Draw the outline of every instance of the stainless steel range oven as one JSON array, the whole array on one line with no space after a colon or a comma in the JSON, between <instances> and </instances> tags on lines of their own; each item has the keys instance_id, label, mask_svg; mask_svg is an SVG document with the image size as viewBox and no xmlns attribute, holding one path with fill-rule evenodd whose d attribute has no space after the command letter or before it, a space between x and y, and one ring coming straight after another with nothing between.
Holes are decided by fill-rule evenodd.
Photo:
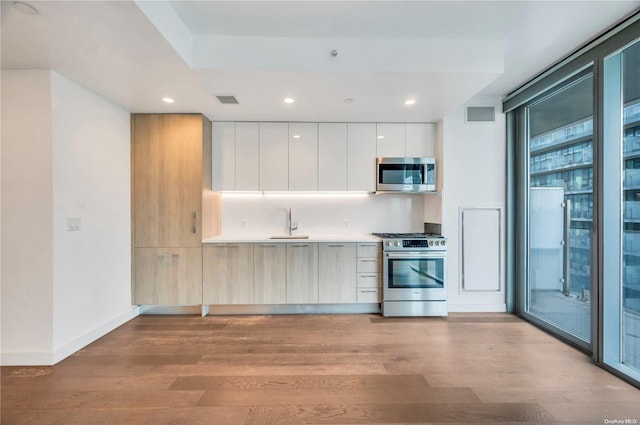
<instances>
[{"instance_id":1,"label":"stainless steel range oven","mask_svg":"<svg viewBox=\"0 0 640 425\"><path fill-rule=\"evenodd\" d=\"M447 316L446 253L446 239L442 236L422 234L403 234L373 233L383 239L383 296L382 311L384 316Z\"/></svg>"}]
</instances>

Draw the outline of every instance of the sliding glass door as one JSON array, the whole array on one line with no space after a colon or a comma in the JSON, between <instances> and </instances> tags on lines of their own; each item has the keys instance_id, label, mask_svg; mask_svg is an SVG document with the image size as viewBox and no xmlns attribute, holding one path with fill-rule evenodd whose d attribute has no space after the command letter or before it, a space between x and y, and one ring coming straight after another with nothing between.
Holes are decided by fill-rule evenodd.
<instances>
[{"instance_id":1,"label":"sliding glass door","mask_svg":"<svg viewBox=\"0 0 640 425\"><path fill-rule=\"evenodd\" d=\"M528 194L528 270L524 313L531 319L580 345L588 347L591 340L591 237L593 221L593 73L590 67L570 79L548 90L525 108L528 169L526 182Z\"/></svg>"},{"instance_id":2,"label":"sliding glass door","mask_svg":"<svg viewBox=\"0 0 640 425\"><path fill-rule=\"evenodd\" d=\"M591 354L596 363L640 387L640 13L597 43L581 51L508 96L503 105L507 113L509 176L507 194L509 208L508 241L510 245L507 272L515 284L515 308L522 317Z\"/></svg>"},{"instance_id":3,"label":"sliding glass door","mask_svg":"<svg viewBox=\"0 0 640 425\"><path fill-rule=\"evenodd\" d=\"M603 238L604 251L611 254L604 257L603 274L603 313L604 319L603 334L604 342L603 346L604 362L640 381L640 40L605 58L604 63L604 99L603 130L604 148L603 153L604 173Z\"/></svg>"}]
</instances>

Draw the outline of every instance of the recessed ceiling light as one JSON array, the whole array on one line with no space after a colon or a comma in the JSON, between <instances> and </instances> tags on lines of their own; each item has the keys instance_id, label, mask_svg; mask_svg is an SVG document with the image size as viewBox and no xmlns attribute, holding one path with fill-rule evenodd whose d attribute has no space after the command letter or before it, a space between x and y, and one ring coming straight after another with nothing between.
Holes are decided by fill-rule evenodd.
<instances>
[{"instance_id":1,"label":"recessed ceiling light","mask_svg":"<svg viewBox=\"0 0 640 425\"><path fill-rule=\"evenodd\" d=\"M296 101L294 99L290 97L287 97L283 99L284 103L291 104L292 104Z\"/></svg>"},{"instance_id":2,"label":"recessed ceiling light","mask_svg":"<svg viewBox=\"0 0 640 425\"><path fill-rule=\"evenodd\" d=\"M163 102L171 104L175 102L176 101L172 98L168 97L164 97L162 98Z\"/></svg>"},{"instance_id":3,"label":"recessed ceiling light","mask_svg":"<svg viewBox=\"0 0 640 425\"><path fill-rule=\"evenodd\" d=\"M408 99L406 100L405 100L404 104L407 105L412 105L416 103L415 99Z\"/></svg>"},{"instance_id":4,"label":"recessed ceiling light","mask_svg":"<svg viewBox=\"0 0 640 425\"><path fill-rule=\"evenodd\" d=\"M354 101L354 99L350 98L346 98L345 100L344 98L344 103L353 103Z\"/></svg>"},{"instance_id":5,"label":"recessed ceiling light","mask_svg":"<svg viewBox=\"0 0 640 425\"><path fill-rule=\"evenodd\" d=\"M14 1L13 4L14 8L23 13L29 15L38 15L39 13L37 9L33 6L27 3L20 1Z\"/></svg>"},{"instance_id":6,"label":"recessed ceiling light","mask_svg":"<svg viewBox=\"0 0 640 425\"><path fill-rule=\"evenodd\" d=\"M384 139L384 135L379 135L378 134L377 139Z\"/></svg>"},{"instance_id":7,"label":"recessed ceiling light","mask_svg":"<svg viewBox=\"0 0 640 425\"><path fill-rule=\"evenodd\" d=\"M294 133L293 138L299 139L301 136L299 134L295 134Z\"/></svg>"}]
</instances>

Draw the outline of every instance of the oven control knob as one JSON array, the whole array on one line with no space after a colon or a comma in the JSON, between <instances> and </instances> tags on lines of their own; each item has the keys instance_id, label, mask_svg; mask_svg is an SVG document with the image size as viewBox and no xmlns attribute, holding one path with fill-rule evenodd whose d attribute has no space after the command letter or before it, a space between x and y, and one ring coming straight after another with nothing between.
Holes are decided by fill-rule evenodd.
<instances>
[{"instance_id":1,"label":"oven control knob","mask_svg":"<svg viewBox=\"0 0 640 425\"><path fill-rule=\"evenodd\" d=\"M446 242L445 240L442 240L441 243L442 246L444 246Z\"/></svg>"},{"instance_id":2,"label":"oven control knob","mask_svg":"<svg viewBox=\"0 0 640 425\"><path fill-rule=\"evenodd\" d=\"M386 241L385 244L387 246L391 246L391 241Z\"/></svg>"},{"instance_id":3,"label":"oven control knob","mask_svg":"<svg viewBox=\"0 0 640 425\"><path fill-rule=\"evenodd\" d=\"M395 241L394 244L396 246L400 246L400 241Z\"/></svg>"},{"instance_id":4,"label":"oven control knob","mask_svg":"<svg viewBox=\"0 0 640 425\"><path fill-rule=\"evenodd\" d=\"M428 244L429 246L433 246L433 242L434 243L431 239L429 242L428 240Z\"/></svg>"}]
</instances>

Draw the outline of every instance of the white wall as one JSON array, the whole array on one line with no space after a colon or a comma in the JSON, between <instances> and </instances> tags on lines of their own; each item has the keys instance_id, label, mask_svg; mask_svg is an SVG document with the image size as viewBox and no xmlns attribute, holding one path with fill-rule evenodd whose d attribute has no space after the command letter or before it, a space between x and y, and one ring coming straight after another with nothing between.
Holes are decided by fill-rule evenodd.
<instances>
[{"instance_id":1,"label":"white wall","mask_svg":"<svg viewBox=\"0 0 640 425\"><path fill-rule=\"evenodd\" d=\"M51 81L53 121L53 253L54 263L53 286L53 348L56 361L67 356L102 334L99 329L131 311L131 248L130 181L130 114L125 110L53 72ZM67 231L67 221L69 217L81 218L81 231Z\"/></svg>"},{"instance_id":2,"label":"white wall","mask_svg":"<svg viewBox=\"0 0 640 425\"><path fill-rule=\"evenodd\" d=\"M37 363L50 358L53 336L52 316L53 312L53 237L51 225L52 209L52 165L50 71L22 71L2 70L1 135L2 164L1 168L2 226L1 313L1 332L3 363L5 357L22 358L27 363Z\"/></svg>"},{"instance_id":3,"label":"white wall","mask_svg":"<svg viewBox=\"0 0 640 425\"><path fill-rule=\"evenodd\" d=\"M54 73L47 71L2 71L2 336L2 365L53 364L135 316L138 310L130 305L130 193L129 116L126 111ZM66 232L66 217L81 217L82 231Z\"/></svg>"},{"instance_id":4,"label":"white wall","mask_svg":"<svg viewBox=\"0 0 640 425\"><path fill-rule=\"evenodd\" d=\"M496 121L492 123L465 123L465 107L461 107L438 123L439 128L438 137L442 137L442 144L444 160L442 200L442 232L448 239L449 246L448 253L449 310L453 312L458 311L506 311L504 270L505 258L505 228L506 142L506 129L505 116L501 112L501 99L475 99L468 104L472 106L496 106ZM463 291L460 270L461 260L460 227L460 209L468 207L497 207L502 209L501 254L496 260L500 262L500 291ZM495 282L487 282L487 287L493 286Z\"/></svg>"},{"instance_id":5,"label":"white wall","mask_svg":"<svg viewBox=\"0 0 640 425\"><path fill-rule=\"evenodd\" d=\"M424 195L375 195L369 194L343 195L244 195L223 194L222 203L222 235L281 235L287 233L286 208L292 207L292 218L300 223L299 234L364 234L374 232L398 232L423 231L424 205ZM243 227L243 220L246 220L246 227Z\"/></svg>"}]
</instances>

